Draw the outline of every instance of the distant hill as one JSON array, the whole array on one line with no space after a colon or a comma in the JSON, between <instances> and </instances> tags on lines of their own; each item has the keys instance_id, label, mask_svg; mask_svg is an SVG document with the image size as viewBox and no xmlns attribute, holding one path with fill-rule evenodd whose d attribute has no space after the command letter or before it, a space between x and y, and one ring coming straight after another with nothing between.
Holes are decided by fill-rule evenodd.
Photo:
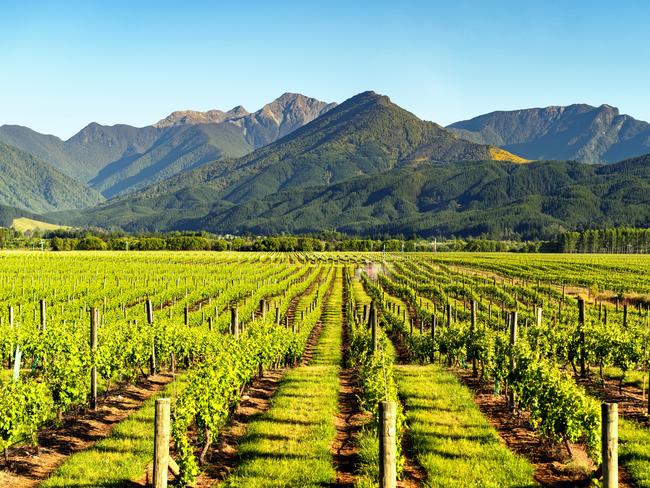
<instances>
[{"instance_id":1,"label":"distant hill","mask_svg":"<svg viewBox=\"0 0 650 488\"><path fill-rule=\"evenodd\" d=\"M222 200L210 202L207 193L194 189L154 199L166 209L161 213L146 205L146 200L92 209L88 215L58 215L59 219L97 222L105 220L131 229L208 230L213 232L267 234L316 232L330 230L369 236L488 236L496 238L551 238L565 230L626 225L642 227L650 227L650 155L609 165L593 165L576 162L540 161L524 165L500 161L412 164L390 170L380 175L362 176L335 184L285 191L237 204Z\"/></svg>"},{"instance_id":2,"label":"distant hill","mask_svg":"<svg viewBox=\"0 0 650 488\"><path fill-rule=\"evenodd\" d=\"M140 188L178 173L218 159L240 157L287 134L335 106L297 94L285 94L251 115L242 106L225 113L217 110L206 112L176 112L152 126L138 128L126 125L104 126L93 122L68 140L63 141L54 136L40 134L26 127L5 125L0 128L0 141L21 149L47 162L80 182L88 184L108 198Z\"/></svg>"},{"instance_id":3,"label":"distant hill","mask_svg":"<svg viewBox=\"0 0 650 488\"><path fill-rule=\"evenodd\" d=\"M495 145L528 159L567 160L574 160L593 163L602 162L610 163L650 153L650 124L619 113L617 108L606 105L598 107L580 104L563 107L558 106L510 111L500 111L482 115L472 119L451 124L448 128L464 138L479 143Z\"/></svg>"},{"instance_id":4,"label":"distant hill","mask_svg":"<svg viewBox=\"0 0 650 488\"><path fill-rule=\"evenodd\" d=\"M357 178L334 185L275 194L264 199L235 206L214 206L206 217L183 223L186 228L261 234L289 232L309 232L334 229L347 233L367 235L470 236L486 235L498 238L518 236L526 238L551 238L564 230L626 225L642 227L650 227L650 155L609 165L591 165L575 162L540 161L525 165L493 161L446 164L437 163L399 168L379 176Z\"/></svg>"},{"instance_id":5,"label":"distant hill","mask_svg":"<svg viewBox=\"0 0 650 488\"><path fill-rule=\"evenodd\" d=\"M350 99L289 135L242 158L209 163L196 170L177 175L140 192L117 199L83 214L72 217L72 222L111 225L135 229L160 229L181 228L188 222L205 217L215 211L235 205L261 201L279 192L299 192L304 188L329 186L362 176L380 177L385 173L404 168L415 168L441 162L448 164L464 161L499 159L523 162L521 158L491 146L475 144L464 140L436 124L424 121L394 104L387 97L366 91Z\"/></svg>"},{"instance_id":6,"label":"distant hill","mask_svg":"<svg viewBox=\"0 0 650 488\"><path fill-rule=\"evenodd\" d=\"M11 227L15 219L24 217L29 218L37 218L37 215L32 213L25 210L0 204L0 227L6 228Z\"/></svg>"},{"instance_id":7,"label":"distant hill","mask_svg":"<svg viewBox=\"0 0 650 488\"><path fill-rule=\"evenodd\" d=\"M34 156L14 147L0 143L0 204L5 206L18 208L33 212L45 212L57 210L87 207L98 204L104 200L100 194L88 188L62 173Z\"/></svg>"}]
</instances>

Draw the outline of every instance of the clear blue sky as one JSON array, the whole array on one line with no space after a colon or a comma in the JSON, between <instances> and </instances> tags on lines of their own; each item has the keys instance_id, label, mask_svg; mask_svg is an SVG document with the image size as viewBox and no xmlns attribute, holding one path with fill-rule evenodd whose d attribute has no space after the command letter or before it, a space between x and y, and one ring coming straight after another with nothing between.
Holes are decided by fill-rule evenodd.
<instances>
[{"instance_id":1,"label":"clear blue sky","mask_svg":"<svg viewBox=\"0 0 650 488\"><path fill-rule=\"evenodd\" d=\"M610 104L638 118L650 121L650 40L647 35L650 7L645 1L554 0L520 1L320 1L281 2L261 1L57 1L3 0L0 10L0 123L25 124L39 131L68 137L88 123L149 125L176 109L228 109L240 104L253 111L287 91L299 92L327 101L340 102L365 89L378 91L422 118L445 124L495 110L575 103Z\"/></svg>"}]
</instances>

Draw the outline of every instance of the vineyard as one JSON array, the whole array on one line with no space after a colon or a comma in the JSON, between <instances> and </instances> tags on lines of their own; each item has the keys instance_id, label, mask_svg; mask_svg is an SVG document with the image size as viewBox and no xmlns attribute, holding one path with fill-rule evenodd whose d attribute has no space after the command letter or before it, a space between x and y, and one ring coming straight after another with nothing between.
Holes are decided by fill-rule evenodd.
<instances>
[{"instance_id":1,"label":"vineyard","mask_svg":"<svg viewBox=\"0 0 650 488\"><path fill-rule=\"evenodd\" d=\"M418 253L9 252L0 255L0 487L176 486L281 487L352 486L510 487L535 486L650 486L650 260L641 256Z\"/></svg>"}]
</instances>

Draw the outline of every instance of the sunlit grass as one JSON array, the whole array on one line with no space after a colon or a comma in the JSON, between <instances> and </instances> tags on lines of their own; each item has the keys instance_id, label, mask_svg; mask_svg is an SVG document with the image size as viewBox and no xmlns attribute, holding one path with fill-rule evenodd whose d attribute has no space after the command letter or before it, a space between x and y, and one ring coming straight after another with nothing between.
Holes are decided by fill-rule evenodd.
<instances>
[{"instance_id":1,"label":"sunlit grass","mask_svg":"<svg viewBox=\"0 0 650 488\"><path fill-rule=\"evenodd\" d=\"M336 434L334 420L338 407L339 381L338 376L341 359L341 336L342 318L341 314L342 292L340 269L335 279L333 292L328 300L324 314L324 328L310 364L290 371L282 380L278 390L272 399L270 409L249 423L246 435L239 449L241 463L232 476L226 481L225 486L234 487L313 487L326 486L335 481L336 477L330 446Z\"/></svg>"},{"instance_id":2,"label":"sunlit grass","mask_svg":"<svg viewBox=\"0 0 650 488\"><path fill-rule=\"evenodd\" d=\"M62 229L65 230L71 229L71 227L57 224L53 224L41 221L31 219L27 218L14 218L11 225L15 230L22 232L31 231L49 231Z\"/></svg>"},{"instance_id":3,"label":"sunlit grass","mask_svg":"<svg viewBox=\"0 0 650 488\"><path fill-rule=\"evenodd\" d=\"M424 486L449 488L472 487L525 487L536 486L533 477L533 468L527 460L511 452L501 441L497 433L490 425L473 401L470 391L460 383L455 376L436 366L397 365L395 369L400 395L404 400L414 456L429 475Z\"/></svg>"},{"instance_id":4,"label":"sunlit grass","mask_svg":"<svg viewBox=\"0 0 650 488\"><path fill-rule=\"evenodd\" d=\"M635 481L635 486L642 487L650 487L650 430L641 426L636 422L619 418L619 463L626 468L631 477Z\"/></svg>"},{"instance_id":5,"label":"sunlit grass","mask_svg":"<svg viewBox=\"0 0 650 488\"><path fill-rule=\"evenodd\" d=\"M628 371L623 374L623 371L619 368L611 366L613 367L607 367L603 369L603 375L607 378L618 381L623 377L623 386L632 386L640 389L647 390L647 385L648 377L646 372L642 371L632 370ZM596 375L595 371L593 374Z\"/></svg>"},{"instance_id":6,"label":"sunlit grass","mask_svg":"<svg viewBox=\"0 0 650 488\"><path fill-rule=\"evenodd\" d=\"M73 455L40 486L47 488L56 487L112 487L123 486L131 481L136 481L144 476L147 466L153 460L153 446L155 399L164 396L176 396L184 382L180 379L166 386L162 393L146 401L141 408L116 425L111 436L100 441L91 448Z\"/></svg>"}]
</instances>

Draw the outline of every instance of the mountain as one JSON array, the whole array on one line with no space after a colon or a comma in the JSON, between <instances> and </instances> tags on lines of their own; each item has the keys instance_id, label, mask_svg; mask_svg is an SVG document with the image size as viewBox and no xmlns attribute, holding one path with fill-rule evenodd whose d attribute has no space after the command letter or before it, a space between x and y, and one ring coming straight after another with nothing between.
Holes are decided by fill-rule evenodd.
<instances>
[{"instance_id":1,"label":"mountain","mask_svg":"<svg viewBox=\"0 0 650 488\"><path fill-rule=\"evenodd\" d=\"M603 162L610 163L650 153L650 124L619 113L617 108L605 104L598 107L580 104L563 107L556 106L512 111L501 111L479 116L472 119L451 124L448 128L464 138L479 143L495 145L529 159L540 159L573 160L592 163Z\"/></svg>"},{"instance_id":2,"label":"mountain","mask_svg":"<svg viewBox=\"0 0 650 488\"><path fill-rule=\"evenodd\" d=\"M86 207L98 204L104 200L100 194L86 187L60 172L32 155L13 147L0 142L0 204L10 207L15 207L33 212L41 212Z\"/></svg>"},{"instance_id":3,"label":"mountain","mask_svg":"<svg viewBox=\"0 0 650 488\"><path fill-rule=\"evenodd\" d=\"M523 165L494 161L457 163L453 165L437 163L399 168L378 176L356 178L339 184L276 194L261 200L235 206L215 205L206 217L183 223L185 227L215 231L262 234L301 233L335 229L347 233L373 236L396 235L431 237L444 235L471 236L487 235L498 238L551 238L562 230L626 225L648 227L650 223L650 155L609 165L594 165L575 162L541 161Z\"/></svg>"},{"instance_id":4,"label":"mountain","mask_svg":"<svg viewBox=\"0 0 650 488\"><path fill-rule=\"evenodd\" d=\"M75 177L69 173L73 170L63 147L63 142L57 136L42 134L26 127L15 125L4 125L0 127L0 141L8 145L22 150L51 165L70 176Z\"/></svg>"},{"instance_id":5,"label":"mountain","mask_svg":"<svg viewBox=\"0 0 650 488\"><path fill-rule=\"evenodd\" d=\"M335 184L284 191L239 204L218 200L209 202L210 192L203 187L188 188L179 193L156 197L156 205L150 207L146 199L99 207L84 216L84 211L49 216L61 223L89 223L105 221L131 229L206 230L219 233L254 234L304 233L335 230L351 234L377 237L402 235L429 238L437 236L485 236L501 238L549 239L566 230L626 225L644 227L650 226L650 155L608 165L560 161L538 161L523 165L504 161L471 161L452 164L432 162L398 167L379 175L361 176Z\"/></svg>"},{"instance_id":6,"label":"mountain","mask_svg":"<svg viewBox=\"0 0 650 488\"><path fill-rule=\"evenodd\" d=\"M248 141L256 148L262 147L287 135L336 107L335 103L325 103L315 99L292 93L285 93L280 97L253 114L233 120L233 123L243 128L246 132Z\"/></svg>"},{"instance_id":7,"label":"mountain","mask_svg":"<svg viewBox=\"0 0 650 488\"><path fill-rule=\"evenodd\" d=\"M243 106L238 106L227 112L216 110L205 112L187 111L175 112L153 126L163 128L180 125L190 125L228 122L243 129L247 141L252 147L257 148L264 146L287 135L335 107L335 103L327 103L295 93L287 93L253 113L249 113Z\"/></svg>"},{"instance_id":8,"label":"mountain","mask_svg":"<svg viewBox=\"0 0 650 488\"><path fill-rule=\"evenodd\" d=\"M194 111L190 110L173 112L165 118L154 124L154 127L161 128L166 128L179 125L214 124L222 123L227 120L232 121L250 114L243 106L239 106L227 112L219 110L212 110L205 112Z\"/></svg>"},{"instance_id":9,"label":"mountain","mask_svg":"<svg viewBox=\"0 0 650 488\"><path fill-rule=\"evenodd\" d=\"M423 121L391 102L389 98L372 92L365 92L350 99L285 137L242 158L205 164L201 168L172 177L142 191L115 200L72 219L77 223L95 222L132 229L160 229L179 228L189 221L206 217L215 210L262 200L281 192L300 192L303 188L334 185L361 176L379 177L385 173L402 168L415 168L439 162L450 163L490 159L503 159L521 163L522 159L495 147L467 142L435 123Z\"/></svg>"},{"instance_id":10,"label":"mountain","mask_svg":"<svg viewBox=\"0 0 650 488\"><path fill-rule=\"evenodd\" d=\"M350 99L318 118L276 142L263 147L242 158L206 164L197 170L173 177L150 187L133 197L145 198L203 185L216 197L235 203L240 203L250 198L258 199L285 189L335 183L357 176L377 174L413 162L439 161L450 162L487 159L507 159L523 163L521 158L494 147L472 143L461 139L437 124L421 120L411 113L392 103L389 98L372 92L364 92Z\"/></svg>"},{"instance_id":11,"label":"mountain","mask_svg":"<svg viewBox=\"0 0 650 488\"><path fill-rule=\"evenodd\" d=\"M126 125L105 126L95 123L90 124L68 140L63 141L53 136L44 135L20 126L0 126L0 141L19 148L44 160L68 175L96 189L109 198L141 188L168 177L219 159L240 157L287 134L329 110L334 106L302 95L287 93L251 115L242 106L225 113L216 109L208 112L175 112L152 126L138 128Z\"/></svg>"},{"instance_id":12,"label":"mountain","mask_svg":"<svg viewBox=\"0 0 650 488\"><path fill-rule=\"evenodd\" d=\"M126 151L121 158L107 164L90 180L89 185L99 191L108 198L133 191L182 172L222 158L238 157L247 154L255 148L246 141L245 132L239 127L225 122L217 124L178 125L165 129L152 129L161 131L146 150L132 154Z\"/></svg>"}]
</instances>

